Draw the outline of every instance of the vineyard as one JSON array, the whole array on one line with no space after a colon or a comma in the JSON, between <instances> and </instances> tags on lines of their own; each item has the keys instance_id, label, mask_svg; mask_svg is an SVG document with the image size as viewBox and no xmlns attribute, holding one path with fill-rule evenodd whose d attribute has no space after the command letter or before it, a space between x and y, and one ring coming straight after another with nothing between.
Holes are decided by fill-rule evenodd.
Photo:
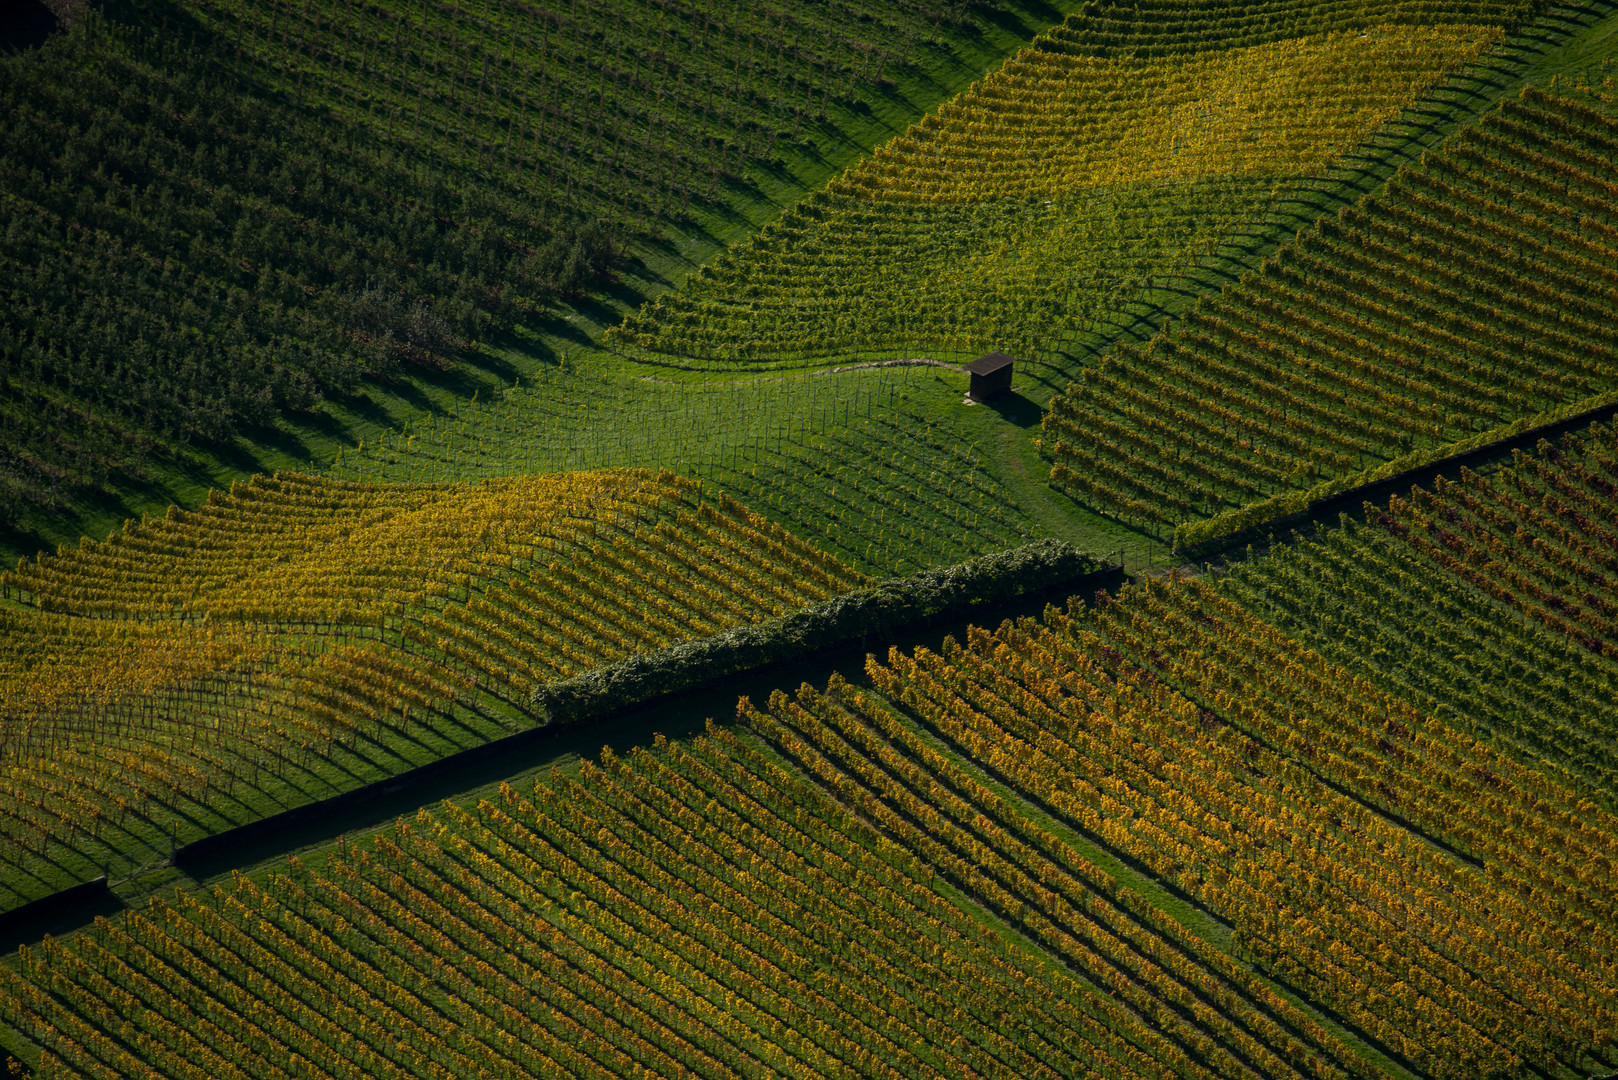
<instances>
[{"instance_id":1,"label":"vineyard","mask_svg":"<svg viewBox=\"0 0 1618 1080\"><path fill-rule=\"evenodd\" d=\"M23 950L19 974L5 968L7 1017L42 1044L38 1075L546 1075L557 1070L650 1075L1018 1075L1374 1077L1389 1063L1431 1077L1512 1076L1611 1066L1618 1001L1612 934L1618 820L1548 774L1531 770L1306 649L1202 584L1164 581L943 646L868 662L869 690L843 680L739 707L744 728L652 748L466 806L444 804L367 841L343 844L256 883L245 878L102 922L94 933ZM1134 866L1230 927L1244 964L1161 910ZM1353 1031L1349 1042L1291 994Z\"/></svg>"},{"instance_id":2,"label":"vineyard","mask_svg":"<svg viewBox=\"0 0 1618 1080\"><path fill-rule=\"evenodd\" d=\"M1238 945L1270 970L1424 1075L1467 1077L1576 1065L1609 1043L1615 1002L1610 931L1615 894L1611 852L1618 821L1552 778L1522 766L1319 658L1198 584L1146 586L1094 611L1049 612L1044 623L977 633L965 645L872 665L870 676L887 697L1010 786L1178 889L1232 927Z\"/></svg>"},{"instance_id":3,"label":"vineyard","mask_svg":"<svg viewBox=\"0 0 1618 1080\"><path fill-rule=\"evenodd\" d=\"M1507 6L1427 26L1433 12L1396 6L1375 30L1337 30L1328 20L1306 36L1240 47L1218 47L1221 31L1241 10L1222 4L1201 51L1168 57L1110 56L1071 47L1052 30L987 78L891 142L675 291L643 305L607 337L655 353L727 359L786 359L880 349L899 355L1009 351L1025 356L1064 351L1063 340L1089 331L1151 281L1211 253L1229 234L1255 221L1290 180L1322 171L1442 78L1478 56L1521 11ZM1090 8L1064 25L1088 26Z\"/></svg>"},{"instance_id":4,"label":"vineyard","mask_svg":"<svg viewBox=\"0 0 1618 1080\"><path fill-rule=\"evenodd\" d=\"M1618 271L1614 271L1618 135L1610 118L1572 99L1529 90L1397 175L1381 194L1302 233L1251 277L1194 310L1145 346L1122 346L1052 403L1041 446L1052 459L1052 482L1080 500L1192 546L1279 520L1330 494L1611 402L1618 389Z\"/></svg>"},{"instance_id":5,"label":"vineyard","mask_svg":"<svg viewBox=\"0 0 1618 1080\"><path fill-rule=\"evenodd\" d=\"M0 30L0 552L0 676L0 1078L60 1078L955 1077L1126 1080L1605 1080L1618 1075L1618 21L1611 0L961 0L712 1L51 0L40 41ZM990 350L1015 356L1009 391L992 397L963 363Z\"/></svg>"},{"instance_id":6,"label":"vineyard","mask_svg":"<svg viewBox=\"0 0 1618 1080\"><path fill-rule=\"evenodd\" d=\"M507 788L501 801L428 812L369 844L336 851L322 868L297 867L260 888L244 880L207 896L163 903L68 946L49 944L23 961L29 981L8 977L8 1000L50 1027L52 1044L41 1073L272 1076L290 1059L309 1075L546 1076L558 1068L619 1074L973 1076L998 1074L1152 1076L1165 1057L1202 1075L1239 1076L1254 1062L1289 1076L1366 1074L1349 1050L1277 994L1117 888L1049 834L1017 819L980 786L965 786L997 820L970 801L916 842L958 847L948 866L919 859L911 847L869 830L829 797L732 735L719 733L684 750L666 746L524 794ZM1048 927L1089 966L1074 974L959 916L944 883L966 873L989 897L1028 907L1028 923ZM1107 991L1141 980L1130 1004L1171 1022L1167 1032L1152 1029ZM979 836L1013 844L1012 863L990 857ZM1093 954L1076 935L1102 937L1106 955Z\"/></svg>"},{"instance_id":7,"label":"vineyard","mask_svg":"<svg viewBox=\"0 0 1618 1080\"><path fill-rule=\"evenodd\" d=\"M857 588L868 580L720 494L666 473L620 470L464 484L368 485L294 476L259 479L200 509L131 525L108 539L0 574L0 586L23 603L0 608L0 752L4 761L0 833L10 874L0 886L22 901L93 875L131 850L166 855L177 844L402 771L545 720L526 706L533 688L623 659L779 615Z\"/></svg>"},{"instance_id":8,"label":"vineyard","mask_svg":"<svg viewBox=\"0 0 1618 1080\"><path fill-rule=\"evenodd\" d=\"M1511 468L1486 477L1468 472L1375 512L1365 524L1347 524L1243 566L1218 585L1221 592L1360 675L1554 775L1611 809L1618 791L1618 703L1613 622L1618 540L1618 441L1611 430L1597 427L1585 437L1517 456Z\"/></svg>"},{"instance_id":9,"label":"vineyard","mask_svg":"<svg viewBox=\"0 0 1618 1080\"><path fill-rule=\"evenodd\" d=\"M241 455L286 468L354 440L348 433L419 414L422 394L450 402L498 386L554 357L539 335L565 313L667 287L725 240L904 124L1021 41L1018 5L835 4L810 12L625 0L526 7L492 3L242 3L235 0L110 0L30 54L0 57L0 348L9 388L0 411L0 542L27 554L68 515L93 515L109 529L133 507L160 508L243 470Z\"/></svg>"}]
</instances>

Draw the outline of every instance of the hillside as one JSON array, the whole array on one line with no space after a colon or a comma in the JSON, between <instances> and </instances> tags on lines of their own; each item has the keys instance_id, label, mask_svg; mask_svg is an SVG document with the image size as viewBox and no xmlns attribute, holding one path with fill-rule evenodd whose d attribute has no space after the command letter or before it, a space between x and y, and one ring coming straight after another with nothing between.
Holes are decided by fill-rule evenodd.
<instances>
[{"instance_id":1,"label":"hillside","mask_svg":"<svg viewBox=\"0 0 1618 1080\"><path fill-rule=\"evenodd\" d=\"M504 10L502 5L304 4L108 0L35 49L0 58L6 146L0 208L0 340L8 407L0 417L0 541L14 558L89 531L104 536L126 515L201 500L210 488L272 468L315 466L371 432L508 385L573 345L571 319L599 320L678 279L714 250L947 96L954 86L1026 38L1020 18L1046 25L1058 13L1040 6L841 5L803 14L640 2Z\"/></svg>"},{"instance_id":2,"label":"hillside","mask_svg":"<svg viewBox=\"0 0 1618 1080\"><path fill-rule=\"evenodd\" d=\"M1039 38L1013 60L762 231L752 243L731 249L694 282L639 309L608 337L652 352L685 356L767 360L878 351L896 355L976 355L997 347L1047 364L1139 287L1211 254L1228 234L1254 222L1296 179L1321 171L1494 42L1522 12L1506 6L1429 26L1427 9L1393 7L1375 29L1341 29L1329 18L1269 29L1259 44L1235 35L1241 8L1211 4L1210 25L1165 55L1141 56L1136 42L1092 43L1090 19L1079 18Z\"/></svg>"},{"instance_id":3,"label":"hillside","mask_svg":"<svg viewBox=\"0 0 1618 1080\"><path fill-rule=\"evenodd\" d=\"M1124 346L1056 402L1045 423L1055 482L1078 497L1153 528L1176 527L1176 546L1189 547L1276 522L1320 499L1613 403L1618 293L1611 194L1618 186L1610 119L1578 101L1536 91L1503 104L1414 167L1403 167L1378 195L1315 225L1213 303L1197 306L1142 349Z\"/></svg>"},{"instance_id":4,"label":"hillside","mask_svg":"<svg viewBox=\"0 0 1618 1080\"><path fill-rule=\"evenodd\" d=\"M868 581L739 505L668 474L618 470L466 484L372 486L301 477L260 478L197 510L131 525L105 541L0 576L0 586L22 603L0 611L0 702L7 720L4 785L0 792L1 905L9 908L106 871L125 873L173 854L178 846L389 777L546 721L528 700L537 687L648 652L799 610Z\"/></svg>"},{"instance_id":5,"label":"hillside","mask_svg":"<svg viewBox=\"0 0 1618 1080\"><path fill-rule=\"evenodd\" d=\"M1339 100L1313 94L1299 124L1282 94L1240 118L1256 147L1242 168L1270 168L1319 136L1293 180L1260 172L1177 179L1171 170L1226 167L1188 143L1165 174L1140 182L1139 226L1114 213L1119 185L1085 170L1136 166L1139 148L1090 132L1074 164L1036 173L1061 200L1011 191L1040 158L1041 108L1014 105L1018 97L1070 110L1123 73L1066 60L1056 31L883 152L730 251L710 269L633 314L605 336L622 355L577 350L563 366L502 395L342 455L339 476L401 479L629 463L695 472L869 572L888 574L967 557L1025 536L1054 535L1093 551L1126 550L1133 561L1160 557L1181 522L1276 496L1269 521L1297 512L1300 490L1346 473L1331 495L1408 451L1389 433L1389 451L1350 432L1348 450L1267 421L1267 398L1202 419L1205 383L1175 375L1170 391L1114 379L1108 407L1180 411L1181 419L1120 421L1107 413L1085 414L1080 429L1104 435L1116 449L1089 439L1077 482L1058 469L1071 380L1105 378L1120 346L1145 345L1170 319L1252 272L1318 219L1359 201L1441 135L1515 92L1532 59L1547 67L1577 56L1570 21L1553 13L1506 37L1471 24L1376 39L1345 28L1312 40L1317 60L1336 55ZM966 379L946 366L1002 345L1020 354L1016 393L984 409L962 401ZM1221 48L1219 38L1177 54L1206 80L1216 56L1230 79L1256 78L1286 55L1273 39ZM917 167L916 147L960 138L958 167L977 187L926 191L944 175ZM1228 188L1249 184L1257 201L1227 203L1228 217L1179 196ZM1385 54L1393 44L1448 63L1414 81ZM1450 403L1442 416L1480 444L1501 436ZM1012 217L1025 212L1054 263L1013 242ZM1146 115L1163 124L1175 98L1199 85L1188 76ZM1265 426L1257 448L1233 449L1237 421ZM1128 241L1157 271L1102 281L1135 263L1119 243ZM912 338L936 292L947 322ZM1103 226L1056 226L1067 212L1108 216ZM1388 97L1359 113L1345 103L1377 86ZM904 175L903 199L880 194L883 177ZM1201 238L1183 248L1174 230L1195 222ZM1441 461L1451 440L1402 467ZM671 418L657 430L637 422L648 411ZM1151 490L1172 491L1173 505L1151 506ZM1020 430L1044 421L1047 431L1037 444ZM996 304L1028 325L997 322ZM995 124L1009 147L991 150ZM1219 518L1213 536L1240 531ZM1007 158L986 174L991 154Z\"/></svg>"},{"instance_id":6,"label":"hillside","mask_svg":"<svg viewBox=\"0 0 1618 1080\"><path fill-rule=\"evenodd\" d=\"M1617 14L1607 0L1565 6L1492 0L1091 0L1083 5L671 2L109 0L0 61L13 152L0 165L0 312L6 541L23 557L0 580L0 1075L21 1077L738 1076L1601 1080L1618 1071L1618 433ZM1010 392L974 401L961 364L990 349L1015 355Z\"/></svg>"},{"instance_id":7,"label":"hillside","mask_svg":"<svg viewBox=\"0 0 1618 1080\"><path fill-rule=\"evenodd\" d=\"M7 974L11 1021L44 1040L43 1075L210 1071L269 1076L292 1053L322 1075L546 1075L559 1066L591 1073L990 1075L1010 1066L1041 1075L1376 1076L1386 1069L1430 1077L1511 1076L1609 1068L1618 992L1611 961L1618 821L1518 742L1503 752L1446 723L1429 705L1333 664L1205 584L1171 579L943 645L867 661L868 690L841 680L739 707L740 731L715 727L687 748L667 743L467 806L445 805L368 839L201 896L184 893L63 943L23 951L21 977ZM1615 449L1604 432L1586 446L1546 450L1498 486L1603 472ZM1232 579L1279 610L1335 606L1294 587L1294 556ZM1540 628L1503 616L1530 640Z\"/></svg>"}]
</instances>

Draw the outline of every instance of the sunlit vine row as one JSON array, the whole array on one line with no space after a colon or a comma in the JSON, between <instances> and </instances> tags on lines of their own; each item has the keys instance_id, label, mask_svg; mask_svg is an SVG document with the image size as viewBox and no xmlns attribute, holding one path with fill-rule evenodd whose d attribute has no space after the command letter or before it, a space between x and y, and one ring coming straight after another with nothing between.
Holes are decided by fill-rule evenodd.
<instances>
[{"instance_id":1,"label":"sunlit vine row","mask_svg":"<svg viewBox=\"0 0 1618 1080\"><path fill-rule=\"evenodd\" d=\"M37 1076L547 1076L562 1072L620 1075L966 1077L1159 1077L1162 1039L1080 980L968 919L941 892L936 868L867 829L837 803L732 736L606 759L576 781L554 780L466 808L447 806L307 866L295 865L261 885L242 879L203 895L184 894L100 923L94 932L24 950L19 970L0 970L4 1018L43 1047ZM1222 1075L1186 1058L1188 1076ZM1107 1026L1128 1018L1128 1038Z\"/></svg>"},{"instance_id":2,"label":"sunlit vine row","mask_svg":"<svg viewBox=\"0 0 1618 1080\"><path fill-rule=\"evenodd\" d=\"M1459 69L1498 36L1498 26L1428 10L1435 25L1395 25L1174 56L1071 54L1042 37L1000 70L920 122L679 289L641 308L608 336L654 353L721 359L783 359L880 349L954 353L998 349L1026 355L1094 327L1155 277L1175 272L1261 213L1287 179L1320 171L1447 73ZM1064 24L1077 34L1101 12L1090 7ZM1174 12L1153 28L1169 35L1188 13Z\"/></svg>"},{"instance_id":3,"label":"sunlit vine row","mask_svg":"<svg viewBox=\"0 0 1618 1080\"><path fill-rule=\"evenodd\" d=\"M482 685L518 702L536 685L621 659L785 613L867 584L869 580L725 496L721 495L643 528L607 523L569 555L533 572L468 590L435 611L406 614L401 621L403 641L442 653Z\"/></svg>"},{"instance_id":4,"label":"sunlit vine row","mask_svg":"<svg viewBox=\"0 0 1618 1080\"><path fill-rule=\"evenodd\" d=\"M1529 5L1491 0L1458 3L1447 0L1331 0L1321 3L1300 3L1294 0L1116 0L1089 6L1082 19L1070 19L1050 31L1041 41L1042 48L1075 56L1105 56L1131 53L1138 57L1166 57L1260 45L1334 31L1369 30L1392 26L1421 26L1451 22L1509 26L1529 13Z\"/></svg>"},{"instance_id":5,"label":"sunlit vine row","mask_svg":"<svg viewBox=\"0 0 1618 1080\"><path fill-rule=\"evenodd\" d=\"M0 575L0 587L45 610L123 617L180 615L273 623L307 622L377 625L382 619L467 576L481 577L544 560L598 525L654 508L693 490L692 481L633 469L527 477L506 477L473 484L375 485L297 474L255 477L227 493L215 491L198 510L170 509L166 516L130 523L101 543L83 539L78 549L42 555Z\"/></svg>"},{"instance_id":6,"label":"sunlit vine row","mask_svg":"<svg viewBox=\"0 0 1618 1080\"><path fill-rule=\"evenodd\" d=\"M937 419L935 402L966 388L966 376L925 365L862 368L768 380L665 381L652 379L612 380L566 370L543 373L496 397L368 442L335 462L332 475L352 480L413 483L615 466L675 470L722 490L852 566L883 576L957 562L1031 539L1025 504L1008 493L989 448L967 441Z\"/></svg>"},{"instance_id":7,"label":"sunlit vine row","mask_svg":"<svg viewBox=\"0 0 1618 1080\"><path fill-rule=\"evenodd\" d=\"M42 558L3 578L16 604L0 606L0 848L15 868L12 904L105 870L118 877L186 842L280 809L388 776L545 719L528 706L529 693L541 683L786 613L867 584L869 579L731 499L671 475L624 471L490 482L388 486L292 476L257 479L197 510L130 525L106 542Z\"/></svg>"},{"instance_id":8,"label":"sunlit vine row","mask_svg":"<svg viewBox=\"0 0 1618 1080\"><path fill-rule=\"evenodd\" d=\"M990 771L1100 842L1171 882L1226 921L1265 967L1425 1073L1459 1077L1578 1063L1607 1050L1618 998L1609 916L1617 893L1609 854L1618 823L1545 775L1530 772L1307 654L1202 589L1165 583L1127 596L1094 616L1047 614L1048 623L974 633L966 648L891 658L868 669L883 693ZM1456 852L1435 850L1408 823L1440 826L1433 835Z\"/></svg>"},{"instance_id":9,"label":"sunlit vine row","mask_svg":"<svg viewBox=\"0 0 1618 1080\"><path fill-rule=\"evenodd\" d=\"M1064 957L1083 977L1128 1007L1102 1017L1104 1023L1154 1054L1164 1067L1192 1067L1193 1060L1223 1076L1254 1069L1276 1076L1368 1075L1363 1064L1337 1040L1203 942L1179 929L1152 905L1025 818L948 755L930 748L881 701L835 677L824 695L804 686L793 699L777 691L764 712L743 705L750 726L808 775L1044 947Z\"/></svg>"}]
</instances>

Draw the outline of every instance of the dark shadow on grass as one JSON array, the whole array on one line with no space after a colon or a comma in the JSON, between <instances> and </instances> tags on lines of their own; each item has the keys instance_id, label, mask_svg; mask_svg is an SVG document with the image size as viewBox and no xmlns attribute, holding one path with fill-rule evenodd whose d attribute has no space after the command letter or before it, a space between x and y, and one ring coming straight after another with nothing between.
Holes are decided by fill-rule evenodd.
<instances>
[{"instance_id":1,"label":"dark shadow on grass","mask_svg":"<svg viewBox=\"0 0 1618 1080\"><path fill-rule=\"evenodd\" d=\"M884 85L868 87L868 92L874 96L884 99L893 110L905 115L918 115L924 111L919 104L896 83L889 83ZM878 116L872 118L886 130L896 134L902 133L903 129L883 120ZM941 93L942 87L928 79L928 84Z\"/></svg>"},{"instance_id":2,"label":"dark shadow on grass","mask_svg":"<svg viewBox=\"0 0 1618 1080\"><path fill-rule=\"evenodd\" d=\"M863 153L863 147L838 124L830 120L810 122L789 145L789 152L816 168L826 168L829 164L821 149L822 142L828 146L841 145ZM862 117L877 126L887 127L875 113L869 102L860 99L850 107ZM865 88L867 92L878 93L873 88Z\"/></svg>"},{"instance_id":3,"label":"dark shadow on grass","mask_svg":"<svg viewBox=\"0 0 1618 1080\"><path fill-rule=\"evenodd\" d=\"M184 457L175 456L168 462L171 472L183 479L185 484L204 491L212 489L217 484L210 463L217 460L205 447L193 445L179 448ZM194 497L188 500L178 492L159 484L158 491L163 494L163 500L184 506L197 501ZM256 457L249 452L240 452L243 461L248 464L247 472L260 472Z\"/></svg>"},{"instance_id":4,"label":"dark shadow on grass","mask_svg":"<svg viewBox=\"0 0 1618 1080\"><path fill-rule=\"evenodd\" d=\"M340 441L347 437L348 425L328 411L320 410L298 415L297 420L299 427L323 438Z\"/></svg>"},{"instance_id":5,"label":"dark shadow on grass","mask_svg":"<svg viewBox=\"0 0 1618 1080\"><path fill-rule=\"evenodd\" d=\"M796 179L787 167L783 159L778 158L769 161L762 160L750 162L748 167L759 173L768 176L781 184L796 184ZM778 200L771 200L779 205Z\"/></svg>"},{"instance_id":6,"label":"dark shadow on grass","mask_svg":"<svg viewBox=\"0 0 1618 1080\"><path fill-rule=\"evenodd\" d=\"M272 452L305 464L313 463L315 456L308 444L296 432L269 427L244 430L237 438L227 442L216 442L199 445L197 450L233 471L249 474L267 472L266 455ZM198 467L198 473L206 471Z\"/></svg>"},{"instance_id":7,"label":"dark shadow on grass","mask_svg":"<svg viewBox=\"0 0 1618 1080\"><path fill-rule=\"evenodd\" d=\"M43 549L45 543L40 536L12 519L7 508L8 513L0 518L0 549L10 552L17 552L25 557ZM16 568L8 563L0 569L12 570Z\"/></svg>"},{"instance_id":8,"label":"dark shadow on grass","mask_svg":"<svg viewBox=\"0 0 1618 1080\"><path fill-rule=\"evenodd\" d=\"M705 198L693 199L693 209L697 210L700 203L700 213L715 221L749 230L753 228L752 222L730 204L728 200L721 196L711 199ZM736 181L722 180L721 182L727 190L745 186ZM723 243L716 238L712 238L714 243Z\"/></svg>"},{"instance_id":9,"label":"dark shadow on grass","mask_svg":"<svg viewBox=\"0 0 1618 1080\"><path fill-rule=\"evenodd\" d=\"M629 310L637 308L646 302L648 298L644 291L634 283L624 277L617 277L598 290L598 295ZM614 313L614 323L621 317ZM665 279L657 278L657 280L667 284Z\"/></svg>"},{"instance_id":10,"label":"dark shadow on grass","mask_svg":"<svg viewBox=\"0 0 1618 1080\"><path fill-rule=\"evenodd\" d=\"M1161 546L1165 541L1165 537L1149 531L1143 527L1120 518L1113 513L1077 498L1060 488L1051 485L1049 490L1088 512L1125 529L1139 537L1145 547L1154 548Z\"/></svg>"},{"instance_id":11,"label":"dark shadow on grass","mask_svg":"<svg viewBox=\"0 0 1618 1080\"><path fill-rule=\"evenodd\" d=\"M656 288L672 288L674 283L648 264L639 255L631 254L626 259L613 286L617 290L626 290L635 294L637 299L632 303L637 306L645 301L646 296L643 288L633 282ZM671 240L661 239L654 244L647 244L647 248L654 248L668 258L678 260L681 256Z\"/></svg>"},{"instance_id":12,"label":"dark shadow on grass","mask_svg":"<svg viewBox=\"0 0 1618 1080\"><path fill-rule=\"evenodd\" d=\"M535 325L535 329L547 337L559 340L570 345L583 348L594 347L596 343L577 322L563 315L557 315Z\"/></svg>"},{"instance_id":13,"label":"dark shadow on grass","mask_svg":"<svg viewBox=\"0 0 1618 1080\"><path fill-rule=\"evenodd\" d=\"M328 395L328 401L333 405L355 415L362 421L386 427L392 425L394 421L388 412L367 392L361 390L354 393L341 395ZM349 433L347 425L333 419L333 424L339 432L333 437L341 442L351 445L356 441Z\"/></svg>"},{"instance_id":14,"label":"dark shadow on grass","mask_svg":"<svg viewBox=\"0 0 1618 1080\"><path fill-rule=\"evenodd\" d=\"M50 897L50 901L6 917L0 925L0 955L14 954L20 946L37 944L47 935L58 936L92 925L97 917L111 917L125 910L127 906L111 891L87 889L82 899L66 898L62 900Z\"/></svg>"},{"instance_id":15,"label":"dark shadow on grass","mask_svg":"<svg viewBox=\"0 0 1618 1080\"><path fill-rule=\"evenodd\" d=\"M1002 419L1019 428L1025 429L1036 426L1041 422L1044 411L1038 404L1017 391L1013 390L981 403L999 415ZM1021 377L1028 377L1029 373L1025 370L1021 373Z\"/></svg>"},{"instance_id":16,"label":"dark shadow on grass","mask_svg":"<svg viewBox=\"0 0 1618 1080\"><path fill-rule=\"evenodd\" d=\"M1041 2L1019 5L1017 10L986 9L978 12L980 18L1006 33L1026 38L1031 38L1064 18L1064 13L1052 5Z\"/></svg>"},{"instance_id":17,"label":"dark shadow on grass","mask_svg":"<svg viewBox=\"0 0 1618 1080\"><path fill-rule=\"evenodd\" d=\"M438 404L413 381L402 379L391 382L374 384L379 388L404 401L411 409L424 414L446 415L449 410ZM469 398L474 388L464 387L464 396Z\"/></svg>"},{"instance_id":18,"label":"dark shadow on grass","mask_svg":"<svg viewBox=\"0 0 1618 1080\"><path fill-rule=\"evenodd\" d=\"M426 377L421 374L385 382L376 379L370 383L376 389L398 398L417 413L442 416L451 411L434 401L424 387L433 387L469 401L474 393L489 389L489 381L474 374L480 368L464 368L459 365ZM379 408L380 417L379 422L388 427L393 427L393 419Z\"/></svg>"},{"instance_id":19,"label":"dark shadow on grass","mask_svg":"<svg viewBox=\"0 0 1618 1080\"><path fill-rule=\"evenodd\" d=\"M1313 211L1315 217L1322 217L1335 211L1337 207L1351 201L1327 187L1309 188L1300 186L1287 193L1286 199L1274 208L1279 212L1281 208L1289 204L1301 205ZM1303 220L1314 220L1306 216ZM1325 200L1316 202L1317 198Z\"/></svg>"},{"instance_id":20,"label":"dark shadow on grass","mask_svg":"<svg viewBox=\"0 0 1618 1080\"><path fill-rule=\"evenodd\" d=\"M518 373L509 362L482 351L468 351L457 358L456 362L444 370L415 374L403 384L413 386L417 383L445 391L459 398L469 399L475 394L489 392L491 385L508 386Z\"/></svg>"},{"instance_id":21,"label":"dark shadow on grass","mask_svg":"<svg viewBox=\"0 0 1618 1080\"><path fill-rule=\"evenodd\" d=\"M525 356L548 366L559 363L559 358L553 348L538 334L533 332L534 326L524 326L525 333L505 333L490 338L491 344L501 349Z\"/></svg>"},{"instance_id":22,"label":"dark shadow on grass","mask_svg":"<svg viewBox=\"0 0 1618 1080\"><path fill-rule=\"evenodd\" d=\"M1078 359L1066 354L1060 354L1062 359L1040 361L1037 367L1033 365L1024 365L1020 378L1031 380L1044 388L1047 398L1064 392L1084 366Z\"/></svg>"},{"instance_id":23,"label":"dark shadow on grass","mask_svg":"<svg viewBox=\"0 0 1618 1080\"><path fill-rule=\"evenodd\" d=\"M588 296L574 299L571 306L578 315L600 327L605 328L617 325L622 320L623 314L621 309L600 296ZM576 334L590 340L587 336L575 326ZM638 298L639 294L630 289L625 291L630 295Z\"/></svg>"}]
</instances>

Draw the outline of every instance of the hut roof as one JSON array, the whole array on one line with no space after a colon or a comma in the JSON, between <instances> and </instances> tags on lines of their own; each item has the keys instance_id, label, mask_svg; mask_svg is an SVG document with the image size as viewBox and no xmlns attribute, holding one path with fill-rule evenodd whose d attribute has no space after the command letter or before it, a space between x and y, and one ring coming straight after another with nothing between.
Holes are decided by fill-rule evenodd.
<instances>
[{"instance_id":1,"label":"hut roof","mask_svg":"<svg viewBox=\"0 0 1618 1080\"><path fill-rule=\"evenodd\" d=\"M1014 358L1001 352L991 352L964 366L966 371L975 375L987 375L1010 365L1014 362Z\"/></svg>"}]
</instances>

